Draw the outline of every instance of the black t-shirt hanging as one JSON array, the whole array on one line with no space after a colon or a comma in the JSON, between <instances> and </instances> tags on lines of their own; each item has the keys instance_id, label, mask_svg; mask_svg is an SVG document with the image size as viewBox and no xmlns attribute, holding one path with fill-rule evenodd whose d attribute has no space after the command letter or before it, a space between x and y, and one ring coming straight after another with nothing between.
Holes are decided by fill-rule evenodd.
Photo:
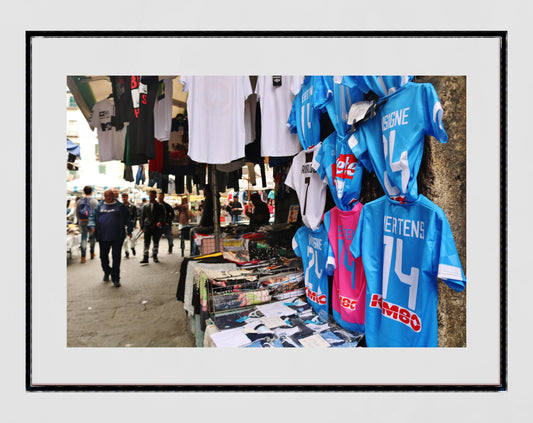
<instances>
[{"instance_id":1,"label":"black t-shirt hanging","mask_svg":"<svg viewBox=\"0 0 533 423\"><path fill-rule=\"evenodd\" d=\"M128 122L129 116L129 110L131 102L131 96L129 90L126 88L129 83L129 77L125 76L111 76L110 78L115 107L115 114L113 124L117 130L123 129L125 121Z\"/></svg>"},{"instance_id":2,"label":"black t-shirt hanging","mask_svg":"<svg viewBox=\"0 0 533 423\"><path fill-rule=\"evenodd\" d=\"M131 103L129 117L128 139L129 161L129 165L135 165L147 163L148 159L155 159L154 118L154 106L157 94L159 81L158 76L130 76L130 83L127 87L130 93Z\"/></svg>"}]
</instances>

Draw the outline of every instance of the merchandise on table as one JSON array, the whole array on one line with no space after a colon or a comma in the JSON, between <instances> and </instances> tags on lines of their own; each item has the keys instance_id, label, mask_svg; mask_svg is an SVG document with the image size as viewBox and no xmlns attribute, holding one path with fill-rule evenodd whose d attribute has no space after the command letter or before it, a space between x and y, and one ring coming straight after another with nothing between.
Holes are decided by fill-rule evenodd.
<instances>
[{"instance_id":1,"label":"merchandise on table","mask_svg":"<svg viewBox=\"0 0 533 423\"><path fill-rule=\"evenodd\" d=\"M257 306L242 311L220 314L212 317L204 341L204 345L221 348L228 347L267 348L311 348L315 347L354 348L360 346L363 339L363 334L344 330L332 321L325 322L318 318L311 307L301 297L289 301L272 302L267 305Z\"/></svg>"}]
</instances>

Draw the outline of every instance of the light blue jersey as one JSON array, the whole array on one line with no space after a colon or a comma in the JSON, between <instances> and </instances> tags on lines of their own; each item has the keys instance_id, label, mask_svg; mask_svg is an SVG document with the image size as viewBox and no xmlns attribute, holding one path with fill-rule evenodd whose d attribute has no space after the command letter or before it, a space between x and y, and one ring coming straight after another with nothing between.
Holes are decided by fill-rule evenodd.
<instances>
[{"instance_id":1,"label":"light blue jersey","mask_svg":"<svg viewBox=\"0 0 533 423\"><path fill-rule=\"evenodd\" d=\"M293 101L292 107L287 124L289 125L291 133L297 133L304 151L308 149L320 142L320 116L322 112L316 107L315 91L318 90L322 91L322 87L323 81L321 76L306 76L300 91Z\"/></svg>"},{"instance_id":2,"label":"light blue jersey","mask_svg":"<svg viewBox=\"0 0 533 423\"><path fill-rule=\"evenodd\" d=\"M348 140L350 146L353 152L363 163L368 170L375 172L386 194L392 197L401 197L408 202L414 200L418 196L417 177L422 157L425 135L431 135L444 144L448 138L442 124L442 108L437 94L433 86L427 83L422 84L410 82L383 98L385 102L379 109L375 117L363 123Z\"/></svg>"},{"instance_id":3,"label":"light blue jersey","mask_svg":"<svg viewBox=\"0 0 533 423\"><path fill-rule=\"evenodd\" d=\"M366 204L363 208L355 235L350 250L355 258L362 257L367 283L365 318L366 342L369 347L438 347L437 311L438 297L437 278L442 279L448 286L457 291L462 291L465 287L466 279L457 252L450 226L443 211L423 195L419 195L414 202L402 204L385 196Z\"/></svg>"},{"instance_id":4,"label":"light blue jersey","mask_svg":"<svg viewBox=\"0 0 533 423\"><path fill-rule=\"evenodd\" d=\"M292 244L295 254L302 258L305 271L305 288L308 301L319 316L327 319L329 315L329 297L328 276L326 272L326 264L329 245L328 236L323 224L319 228L314 231L305 226L299 228L293 238Z\"/></svg>"},{"instance_id":5,"label":"light blue jersey","mask_svg":"<svg viewBox=\"0 0 533 423\"><path fill-rule=\"evenodd\" d=\"M353 153L348 143L349 135L342 139L338 139L336 132L332 132L322 143L322 147L313 160L313 166L322 180L326 176L331 193L336 206L341 210L347 211L352 209L354 204L359 198L361 188L363 172L363 167L356 157Z\"/></svg>"},{"instance_id":6,"label":"light blue jersey","mask_svg":"<svg viewBox=\"0 0 533 423\"><path fill-rule=\"evenodd\" d=\"M404 75L378 75L364 76L358 75L360 76L346 76L342 77L341 83L351 89L355 87L365 93L372 91L380 98L384 97L394 92L412 80L414 76Z\"/></svg>"},{"instance_id":7,"label":"light blue jersey","mask_svg":"<svg viewBox=\"0 0 533 423\"><path fill-rule=\"evenodd\" d=\"M349 80L343 83L344 78L350 78L341 76L322 76L322 83L315 86L315 104L317 108L321 109L325 108L340 139L344 137L349 127L347 122L350 109L353 104L364 100L364 92L359 89L357 85L353 84L348 84Z\"/></svg>"}]
</instances>

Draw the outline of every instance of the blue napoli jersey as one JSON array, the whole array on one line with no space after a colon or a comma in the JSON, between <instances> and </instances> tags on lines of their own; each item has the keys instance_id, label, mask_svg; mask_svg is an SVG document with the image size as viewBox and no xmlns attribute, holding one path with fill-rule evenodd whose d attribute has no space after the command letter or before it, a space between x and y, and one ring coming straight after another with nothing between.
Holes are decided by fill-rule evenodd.
<instances>
[{"instance_id":1,"label":"blue napoli jersey","mask_svg":"<svg viewBox=\"0 0 533 423\"><path fill-rule=\"evenodd\" d=\"M319 76L306 76L300 91L294 99L289 117L287 122L291 133L297 133L299 137L302 147L306 150L320 142L320 120L321 110L316 107L316 103L315 94L316 90L322 90L323 79Z\"/></svg>"},{"instance_id":2,"label":"blue napoli jersey","mask_svg":"<svg viewBox=\"0 0 533 423\"><path fill-rule=\"evenodd\" d=\"M336 206L341 210L347 211L353 208L354 201L359 199L361 188L363 172L363 167L356 157L353 153L348 143L349 135L340 140L334 131L322 142L322 146L320 150L313 160L313 166L321 178L327 177L328 185Z\"/></svg>"},{"instance_id":3,"label":"blue napoli jersey","mask_svg":"<svg viewBox=\"0 0 533 423\"><path fill-rule=\"evenodd\" d=\"M338 76L322 76L322 83L317 86L315 90L315 103L317 108L321 109L325 108L335 129L339 137L343 138L349 127L347 123L349 112L352 105L357 102L363 101L365 93L358 88L357 84L350 85L343 83L343 79L348 77Z\"/></svg>"},{"instance_id":4,"label":"blue napoli jersey","mask_svg":"<svg viewBox=\"0 0 533 423\"><path fill-rule=\"evenodd\" d=\"M293 249L296 255L302 258L305 271L305 288L307 299L317 314L321 316L329 316L329 296L328 275L326 272L326 265L329 246L328 235L322 223L317 230L312 230L305 226L300 227L294 235L292 243Z\"/></svg>"},{"instance_id":5,"label":"blue napoli jersey","mask_svg":"<svg viewBox=\"0 0 533 423\"><path fill-rule=\"evenodd\" d=\"M444 144L448 138L442 124L442 107L434 87L428 83L414 83L410 82L384 98L386 102L382 105L375 117L365 122L353 133L348 142L355 155L360 158L367 169L375 172L386 194L393 197L403 197L407 201L413 201L418 196L417 177L422 157L425 135L431 135Z\"/></svg>"},{"instance_id":6,"label":"blue napoli jersey","mask_svg":"<svg viewBox=\"0 0 533 423\"><path fill-rule=\"evenodd\" d=\"M372 91L381 98L386 96L394 92L412 80L414 76L404 75L380 75L364 76L358 75L360 76L344 76L340 82L350 88L356 87L364 93Z\"/></svg>"},{"instance_id":7,"label":"blue napoli jersey","mask_svg":"<svg viewBox=\"0 0 533 423\"><path fill-rule=\"evenodd\" d=\"M438 297L437 278L441 278L448 286L457 291L462 291L465 287L466 279L457 252L450 226L443 211L424 196L420 195L415 202L402 204L385 196L365 205L350 249L354 257L362 257L367 283L365 319L366 339L368 347L438 347L437 311Z\"/></svg>"}]
</instances>

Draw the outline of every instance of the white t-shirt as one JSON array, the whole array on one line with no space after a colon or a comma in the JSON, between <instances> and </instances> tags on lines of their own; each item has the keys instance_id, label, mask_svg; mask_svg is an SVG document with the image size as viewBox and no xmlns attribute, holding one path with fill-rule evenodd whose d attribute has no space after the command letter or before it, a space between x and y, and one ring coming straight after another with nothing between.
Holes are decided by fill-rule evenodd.
<instances>
[{"instance_id":1,"label":"white t-shirt","mask_svg":"<svg viewBox=\"0 0 533 423\"><path fill-rule=\"evenodd\" d=\"M96 127L97 131L99 150L99 161L102 162L114 160L124 160L124 154L126 131L126 126L122 129L117 131L116 127L112 125L112 118L115 114L114 102L109 99L104 99L94 105L92 111L89 123L92 127Z\"/></svg>"},{"instance_id":2,"label":"white t-shirt","mask_svg":"<svg viewBox=\"0 0 533 423\"><path fill-rule=\"evenodd\" d=\"M256 134L255 133L256 109L257 102L257 98L256 94L251 94L247 99L245 103L245 135L246 139L245 144L247 145L255 141Z\"/></svg>"},{"instance_id":3,"label":"white t-shirt","mask_svg":"<svg viewBox=\"0 0 533 423\"><path fill-rule=\"evenodd\" d=\"M252 92L249 76L245 76L181 76L180 81L183 85L183 91L189 93L187 100L187 107L189 123L189 148L188 155L193 160L201 163L220 164L227 163L245 156L245 147L244 102Z\"/></svg>"},{"instance_id":4,"label":"white t-shirt","mask_svg":"<svg viewBox=\"0 0 533 423\"><path fill-rule=\"evenodd\" d=\"M282 76L282 86L274 86L272 76L258 76L257 86L255 91L261 108L261 154L263 157L270 156L293 156L302 150L297 134L291 134L287 123L295 96L299 92L303 82L304 76Z\"/></svg>"},{"instance_id":5,"label":"white t-shirt","mask_svg":"<svg viewBox=\"0 0 533 423\"><path fill-rule=\"evenodd\" d=\"M168 141L170 137L172 118L172 108L173 86L172 77L164 77L160 82L158 92L154 106L154 137L159 141Z\"/></svg>"},{"instance_id":6,"label":"white t-shirt","mask_svg":"<svg viewBox=\"0 0 533 423\"><path fill-rule=\"evenodd\" d=\"M326 198L326 194L327 178L322 179L312 166L313 159L319 151L321 147L321 142L311 149L302 151L293 158L292 164L284 183L296 191L298 197L303 223L312 230L316 230L321 224L325 206Z\"/></svg>"}]
</instances>

